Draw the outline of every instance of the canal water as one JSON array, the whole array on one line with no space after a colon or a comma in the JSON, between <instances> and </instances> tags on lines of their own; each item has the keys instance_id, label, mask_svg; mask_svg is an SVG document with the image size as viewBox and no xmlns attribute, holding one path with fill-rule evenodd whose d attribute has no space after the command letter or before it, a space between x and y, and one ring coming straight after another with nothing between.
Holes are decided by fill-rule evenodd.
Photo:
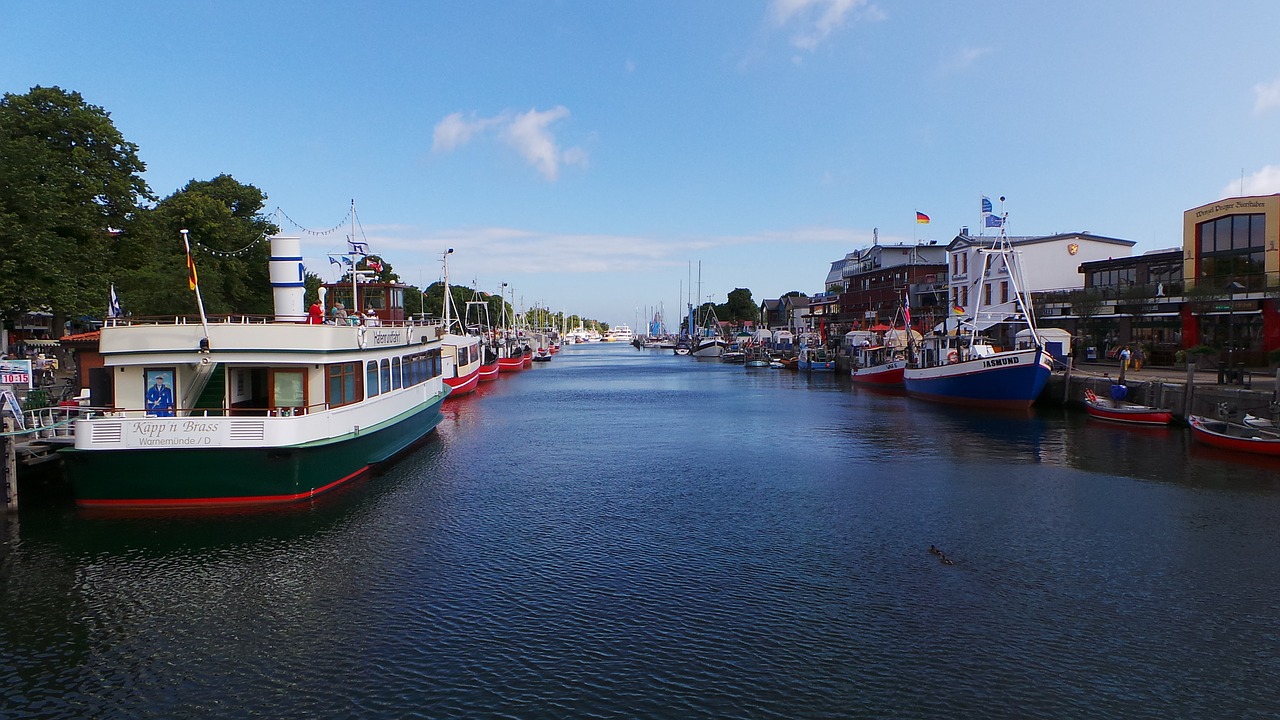
<instances>
[{"instance_id":1,"label":"canal water","mask_svg":"<svg viewBox=\"0 0 1280 720\"><path fill-rule=\"evenodd\" d=\"M56 493L35 493L18 517L5 522L0 559L0 714L5 718L351 717L500 718L1059 718L1276 717L1280 705L1280 465L1225 456L1191 444L1184 430L1135 430L1096 423L1059 407L1012 415L967 412L852 387L841 378L696 361L623 345L585 345L449 404L437 436L385 472L308 506L254 513L99 516L77 513Z\"/></svg>"}]
</instances>

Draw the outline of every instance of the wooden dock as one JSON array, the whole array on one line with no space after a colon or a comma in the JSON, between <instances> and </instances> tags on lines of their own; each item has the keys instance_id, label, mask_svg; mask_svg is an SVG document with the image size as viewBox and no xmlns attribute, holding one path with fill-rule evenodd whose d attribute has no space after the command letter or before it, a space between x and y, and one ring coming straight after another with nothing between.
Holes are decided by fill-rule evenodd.
<instances>
[{"instance_id":1,"label":"wooden dock","mask_svg":"<svg viewBox=\"0 0 1280 720\"><path fill-rule=\"evenodd\" d=\"M20 419L6 414L3 419L3 430L0 434L0 492L5 510L9 512L17 511L18 503L18 478L21 468L39 465L56 459L58 450L74 445L74 421L84 412L83 408L58 406L24 412Z\"/></svg>"}]
</instances>

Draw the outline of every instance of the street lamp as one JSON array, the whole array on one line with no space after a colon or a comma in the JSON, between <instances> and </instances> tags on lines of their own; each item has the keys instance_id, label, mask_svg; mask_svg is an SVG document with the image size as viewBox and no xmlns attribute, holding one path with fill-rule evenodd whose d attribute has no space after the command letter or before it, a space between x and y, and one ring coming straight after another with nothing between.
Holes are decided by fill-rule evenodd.
<instances>
[{"instance_id":1,"label":"street lamp","mask_svg":"<svg viewBox=\"0 0 1280 720\"><path fill-rule=\"evenodd\" d=\"M1226 288L1229 294L1228 349L1227 372L1228 383L1234 376L1234 295L1239 292L1247 290L1244 286L1233 280Z\"/></svg>"}]
</instances>

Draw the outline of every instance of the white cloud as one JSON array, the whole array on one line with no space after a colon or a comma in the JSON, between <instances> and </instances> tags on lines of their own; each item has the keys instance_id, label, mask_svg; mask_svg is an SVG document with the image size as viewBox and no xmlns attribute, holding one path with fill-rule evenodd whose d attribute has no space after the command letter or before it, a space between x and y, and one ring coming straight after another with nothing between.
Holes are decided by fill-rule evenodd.
<instances>
[{"instance_id":1,"label":"white cloud","mask_svg":"<svg viewBox=\"0 0 1280 720\"><path fill-rule=\"evenodd\" d=\"M811 51L817 48L834 32L843 26L851 15L859 15L861 19L872 21L883 20L886 14L868 0L772 0L769 11L772 22L778 28L792 28L791 43L796 48Z\"/></svg>"},{"instance_id":2,"label":"white cloud","mask_svg":"<svg viewBox=\"0 0 1280 720\"><path fill-rule=\"evenodd\" d=\"M565 162L581 165L586 161L585 151L578 149L561 151L549 129L552 124L570 115L569 110L562 105L546 111L531 110L515 116L503 129L501 135L504 141L541 172L546 179L553 181L557 180L560 163Z\"/></svg>"},{"instance_id":3,"label":"white cloud","mask_svg":"<svg viewBox=\"0 0 1280 720\"><path fill-rule=\"evenodd\" d=\"M491 118L476 118L473 113L470 119L464 118L461 112L447 116L435 125L433 136L432 152L447 152L470 142L473 136L500 122L502 116Z\"/></svg>"},{"instance_id":4,"label":"white cloud","mask_svg":"<svg viewBox=\"0 0 1280 720\"><path fill-rule=\"evenodd\" d=\"M1255 115L1260 115L1273 108L1280 107L1280 78L1279 78L1268 84L1260 83L1254 86L1255 101L1254 112Z\"/></svg>"},{"instance_id":5,"label":"white cloud","mask_svg":"<svg viewBox=\"0 0 1280 720\"><path fill-rule=\"evenodd\" d=\"M1227 184L1220 192L1220 197L1229 197L1263 195L1280 193L1280 165L1267 165L1256 172L1243 178L1243 183L1239 181L1233 181Z\"/></svg>"},{"instance_id":6,"label":"white cloud","mask_svg":"<svg viewBox=\"0 0 1280 720\"><path fill-rule=\"evenodd\" d=\"M513 114L507 111L490 118L465 117L459 112L447 116L436 124L433 135L433 152L448 152L467 144L476 136L496 127L498 137L538 170L547 180L556 181L561 164L586 167L588 158L586 151L578 147L561 149L551 131L551 124L570 116L569 110L561 105L549 110L540 111L535 108L523 113Z\"/></svg>"}]
</instances>

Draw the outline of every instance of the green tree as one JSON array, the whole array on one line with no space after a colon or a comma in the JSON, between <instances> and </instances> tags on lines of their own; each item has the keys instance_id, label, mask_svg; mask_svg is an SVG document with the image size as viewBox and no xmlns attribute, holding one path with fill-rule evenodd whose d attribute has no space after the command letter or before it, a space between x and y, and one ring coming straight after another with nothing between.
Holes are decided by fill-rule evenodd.
<instances>
[{"instance_id":1,"label":"green tree","mask_svg":"<svg viewBox=\"0 0 1280 720\"><path fill-rule=\"evenodd\" d=\"M726 303L716 307L718 319L738 324L748 321L754 322L758 319L759 309L752 298L750 289L738 288L728 293Z\"/></svg>"},{"instance_id":2,"label":"green tree","mask_svg":"<svg viewBox=\"0 0 1280 720\"><path fill-rule=\"evenodd\" d=\"M137 153L137 146L125 140L103 108L86 103L79 93L37 86L22 95L6 93L0 100L0 245L5 249L0 258L0 313L10 321L33 309L48 308L55 314L55 332L61 331L63 317L100 313L104 310L117 235L131 226L140 202L153 198L141 175L145 168Z\"/></svg>"},{"instance_id":3,"label":"green tree","mask_svg":"<svg viewBox=\"0 0 1280 720\"><path fill-rule=\"evenodd\" d=\"M207 181L193 181L140 215L133 232L127 235L120 248L121 280L117 285L126 311L139 315L197 312L196 301L187 281L186 256L181 230L187 230L205 309L210 314L231 313L270 314L274 308L269 276L270 245L267 238L279 229L261 213L266 197L262 191L224 174Z\"/></svg>"}]
</instances>

